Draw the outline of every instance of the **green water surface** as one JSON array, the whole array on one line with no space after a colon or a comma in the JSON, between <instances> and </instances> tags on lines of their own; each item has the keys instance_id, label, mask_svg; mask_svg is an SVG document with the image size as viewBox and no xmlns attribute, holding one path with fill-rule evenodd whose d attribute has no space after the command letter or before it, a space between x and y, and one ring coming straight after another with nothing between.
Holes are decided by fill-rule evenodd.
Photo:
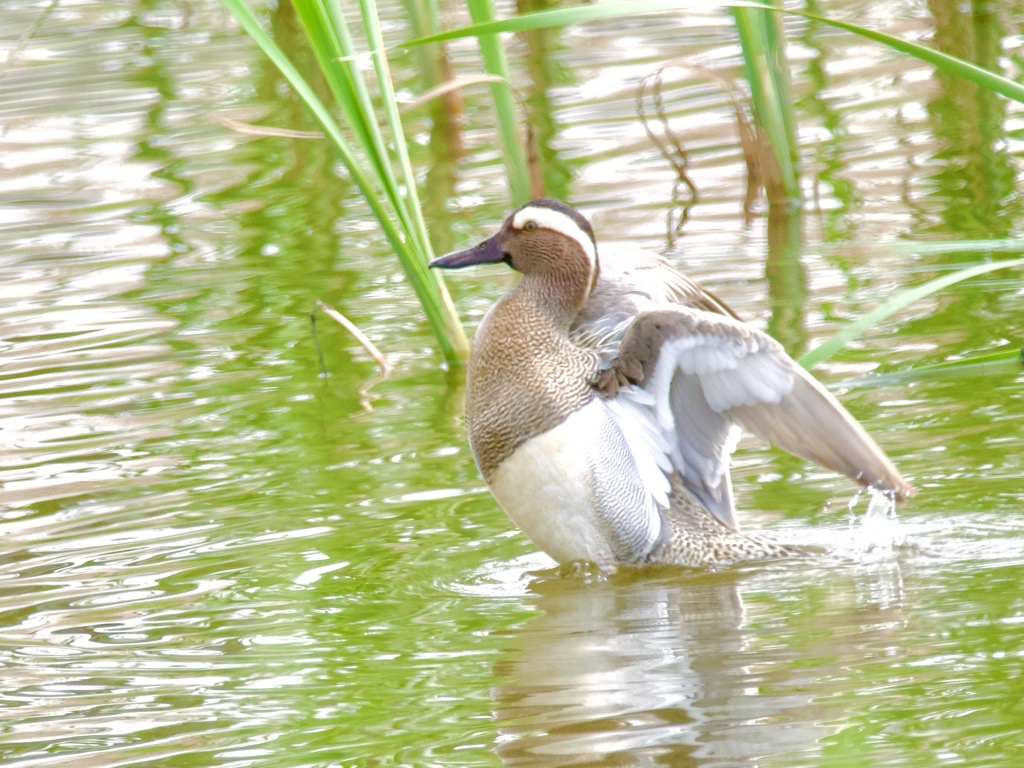
<instances>
[{"instance_id":1,"label":"green water surface","mask_svg":"<svg viewBox=\"0 0 1024 768\"><path fill-rule=\"evenodd\" d=\"M1024 754L1024 378L1015 364L938 372L926 365L1020 347L1024 338L1024 288L1020 270L994 272L913 306L817 371L920 491L893 516L872 516L849 482L749 440L740 445L733 478L745 528L823 550L821 557L707 573L674 570L603 577L585 568L556 568L511 526L482 485L465 442L461 370L446 371L420 310L383 238L323 141L239 133L230 121L311 131L313 125L275 72L217 2L5 2L0 7L0 765L6 766L260 766L1015 766ZM508 41L516 80L538 139L548 193L574 201L592 218L601 243L634 243L664 253L798 355L904 288L965 265L1024 254L1021 184L1024 111L865 41L802 21L787 21L808 203L803 213L782 221L758 203L744 215L744 169L726 95L690 67L666 78L664 100L673 130L686 140L701 198L681 227L683 189L636 119L636 84L655 68L678 58L735 74L740 61L728 16L675 14L590 25ZM492 232L510 208L486 87L466 89L461 132L434 129L429 109L411 113L407 122L436 250L462 246ZM838 1L807 7L922 40L1020 78L1023 15L1018 5ZM452 276L452 290L469 329L515 278L500 266ZM318 298L342 311L380 345L395 367L387 380L349 335L320 315L315 338L308 318ZM300 65L309 64L291 9L257 5L261 19ZM414 56L399 54L394 75L404 99L422 91ZM464 40L449 48L457 73L478 72L475 44ZM384 9L389 40L407 39L400 3ZM461 3L441 3L446 24L465 22Z\"/></svg>"}]
</instances>

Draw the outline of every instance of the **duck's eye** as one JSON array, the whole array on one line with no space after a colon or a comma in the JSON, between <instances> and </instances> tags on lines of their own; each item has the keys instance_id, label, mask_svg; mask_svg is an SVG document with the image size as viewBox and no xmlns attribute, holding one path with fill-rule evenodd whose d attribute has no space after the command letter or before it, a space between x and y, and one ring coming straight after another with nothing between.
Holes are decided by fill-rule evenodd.
<instances>
[{"instance_id":1,"label":"duck's eye","mask_svg":"<svg viewBox=\"0 0 1024 768\"><path fill-rule=\"evenodd\" d=\"M529 220L523 225L522 230L525 231L530 231L534 230L537 226L536 222L532 220Z\"/></svg>"}]
</instances>

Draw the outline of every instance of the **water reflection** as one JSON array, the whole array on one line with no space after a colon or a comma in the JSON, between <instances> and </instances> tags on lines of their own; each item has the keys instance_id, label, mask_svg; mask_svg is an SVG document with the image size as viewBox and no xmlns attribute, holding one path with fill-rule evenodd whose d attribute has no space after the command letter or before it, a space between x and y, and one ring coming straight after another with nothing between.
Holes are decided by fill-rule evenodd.
<instances>
[{"instance_id":1,"label":"water reflection","mask_svg":"<svg viewBox=\"0 0 1024 768\"><path fill-rule=\"evenodd\" d=\"M530 82L529 90L524 94L524 125L529 134L531 157L531 172L535 178L531 181L537 197L543 196L567 200L572 198L571 182L573 175L572 165L558 150L556 143L564 126L559 123L559 104L555 97L556 89L577 84L573 69L561 65L556 52L565 47L559 42L560 29L538 29L524 33L528 53L525 57L525 70ZM555 8L562 3L549 0L516 0L517 13L538 12Z\"/></svg>"},{"instance_id":2,"label":"water reflection","mask_svg":"<svg viewBox=\"0 0 1024 768\"><path fill-rule=\"evenodd\" d=\"M837 732L844 708L834 700L837 682L849 676L848 665L861 663L869 648L890 647L891 634L904 625L901 573L890 548L887 562L849 568L773 566L708 575L621 576L589 585L560 575L533 582L534 606L541 614L513 634L495 671L499 683L493 694L499 733L495 748L505 766L577 765L786 765L796 755L803 761L820 761L829 738ZM819 586L805 596L811 605L794 605L782 596L793 579L810 576Z\"/></svg>"},{"instance_id":3,"label":"water reflection","mask_svg":"<svg viewBox=\"0 0 1024 768\"><path fill-rule=\"evenodd\" d=\"M855 388L842 395L922 490L901 513L897 541L860 541L845 526L847 485L760 446L743 446L734 481L751 525L833 547L831 560L707 575L661 573L594 583L568 573L532 575L542 564L485 493L465 443L459 371L443 371L418 306L326 142L236 135L220 116L303 130L311 121L219 4L6 2L0 46L0 685L0 761L5 765L446 765L657 764L864 765L1009 764L1020 749L1024 523L1021 513L1020 370L915 376L911 365L1021 343L1024 298L1018 275L1003 272L921 305L862 341L825 375ZM670 99L671 118L695 133L702 198L669 256L795 350L821 339L892 292L957 264L1021 252L1019 241L965 245L953 241L991 231L1020 232L1019 201L1003 176L1016 173L1018 106L977 103L923 68L812 25L796 28L812 65L801 77L807 154L821 157L819 205L800 219L743 218L743 168L723 95L687 80ZM661 63L684 56L727 68L737 63L733 33L720 17L659 16L552 31L510 45L542 142L549 189L594 211L602 239L664 250L674 176L636 123L636 83ZM437 114L408 118L437 244L469 240L494 227L509 207L483 88L466 92L465 157L458 162ZM320 331L330 378L321 378L307 318L317 297L337 306L369 333L397 365L364 411L359 393L376 368L340 330ZM977 29L993 61L1015 75L1019 61L992 53L995 37L1014 39L1013 14L983 20L980 6L951 20L945 40ZM512 277L495 273L459 279L460 306L471 327ZM262 17L301 68L309 65L289 4ZM423 91L416 63L403 53L394 72L403 94ZM474 71L477 49L469 41L449 47L456 72ZM501 590L453 587L488 569L500 572ZM914 36L931 34L916 8L898 6ZM385 33L401 40L406 30L393 3ZM865 12L855 2L827 8L848 17Z\"/></svg>"},{"instance_id":4,"label":"water reflection","mask_svg":"<svg viewBox=\"0 0 1024 768\"><path fill-rule=\"evenodd\" d=\"M838 84L829 74L829 63L833 53L821 23L809 20L799 37L799 43L813 53L803 65L800 73L806 82L807 93L799 99L800 110L815 118L820 127L813 151L813 165L807 169L811 177L811 191L809 195L809 208L822 218L827 240L841 240L851 236L849 212L862 201L861 195L846 174L846 157L850 131L849 118L838 106L830 91ZM820 3L810 0L806 7L810 13L825 13Z\"/></svg>"},{"instance_id":5,"label":"water reflection","mask_svg":"<svg viewBox=\"0 0 1024 768\"><path fill-rule=\"evenodd\" d=\"M931 176L946 205L942 213L942 230L950 229L975 237L1004 237L1012 231L1007 205L1020 212L1021 198L1013 183L1019 169L1005 142L1006 100L953 75L936 70L935 77L941 90L927 105L937 135L944 143L936 156L944 162ZM1019 34L1020 28L1011 31L1003 28L1008 19L994 3L976 2L967 7L948 0L929 0L928 7L935 22L934 44L939 50L975 63L997 73L1001 71L1002 39L1008 34Z\"/></svg>"},{"instance_id":6,"label":"water reflection","mask_svg":"<svg viewBox=\"0 0 1024 768\"><path fill-rule=\"evenodd\" d=\"M809 290L807 274L801 258L804 251L803 228L803 215L797 211L788 211L779 206L773 206L768 215L768 249L765 268L770 314L767 324L768 333L780 342L791 357L797 358L807 350L808 337L805 315Z\"/></svg>"}]
</instances>

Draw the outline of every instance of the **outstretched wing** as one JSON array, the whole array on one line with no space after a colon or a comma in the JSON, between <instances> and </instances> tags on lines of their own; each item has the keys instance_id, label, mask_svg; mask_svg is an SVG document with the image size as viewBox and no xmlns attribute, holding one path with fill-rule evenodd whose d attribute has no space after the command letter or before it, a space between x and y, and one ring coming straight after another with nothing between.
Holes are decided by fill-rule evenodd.
<instances>
[{"instance_id":1,"label":"outstretched wing","mask_svg":"<svg viewBox=\"0 0 1024 768\"><path fill-rule=\"evenodd\" d=\"M914 491L859 423L771 337L729 316L681 307L665 307L638 314L623 337L616 359L599 384L607 392L628 384L638 385L653 398L652 414L670 444L670 458L688 490L725 524L736 528L729 474L729 458L741 426L789 452L846 475L864 485L892 493L900 499Z\"/></svg>"}]
</instances>

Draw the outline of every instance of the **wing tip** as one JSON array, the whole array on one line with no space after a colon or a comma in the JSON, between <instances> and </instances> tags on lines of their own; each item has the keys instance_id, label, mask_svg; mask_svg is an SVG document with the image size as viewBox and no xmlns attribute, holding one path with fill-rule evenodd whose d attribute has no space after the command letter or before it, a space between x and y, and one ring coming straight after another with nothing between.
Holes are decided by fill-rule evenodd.
<instances>
[{"instance_id":1,"label":"wing tip","mask_svg":"<svg viewBox=\"0 0 1024 768\"><path fill-rule=\"evenodd\" d=\"M899 503L905 503L908 499L917 495L917 488L903 480L902 485L894 491L896 501Z\"/></svg>"},{"instance_id":2,"label":"wing tip","mask_svg":"<svg viewBox=\"0 0 1024 768\"><path fill-rule=\"evenodd\" d=\"M888 495L897 503L904 503L908 499L917 495L917 489L905 479L895 468L890 465L891 471L885 477L869 479L864 477L863 473L853 478L870 490Z\"/></svg>"}]
</instances>

